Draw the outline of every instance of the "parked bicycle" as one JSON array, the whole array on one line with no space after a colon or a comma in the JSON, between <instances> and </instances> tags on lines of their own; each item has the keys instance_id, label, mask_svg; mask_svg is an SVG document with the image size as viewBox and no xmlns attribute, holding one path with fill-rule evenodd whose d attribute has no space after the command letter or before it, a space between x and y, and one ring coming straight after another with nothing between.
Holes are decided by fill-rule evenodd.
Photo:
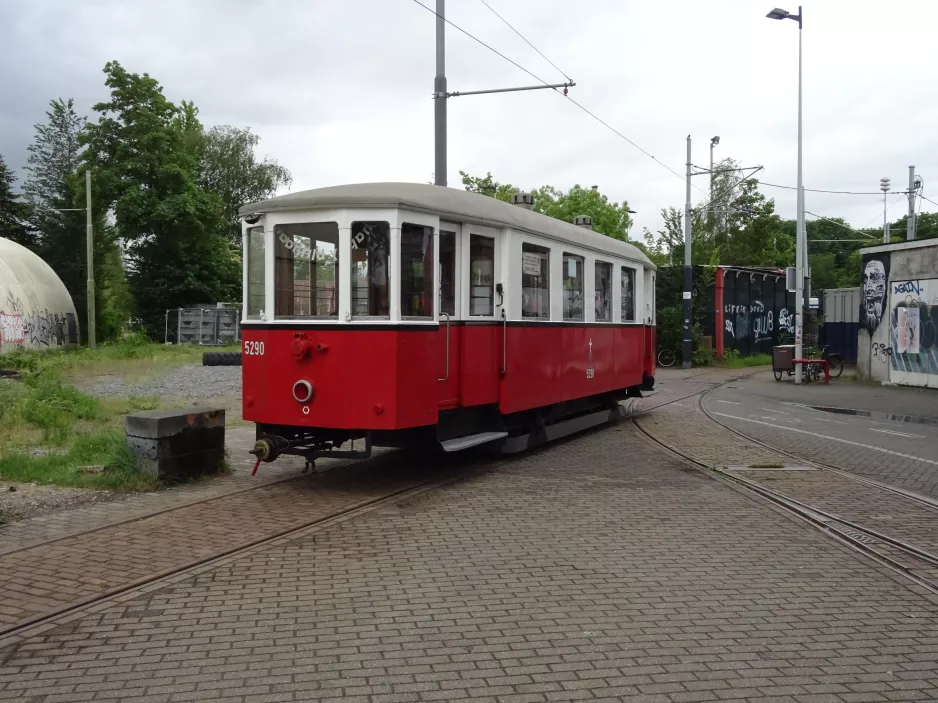
<instances>
[{"instance_id":1,"label":"parked bicycle","mask_svg":"<svg viewBox=\"0 0 938 703\"><path fill-rule=\"evenodd\" d=\"M662 348L659 352L657 358L659 365L663 367L670 367L676 362L676 356L673 350L666 348Z\"/></svg>"},{"instance_id":2,"label":"parked bicycle","mask_svg":"<svg viewBox=\"0 0 938 703\"><path fill-rule=\"evenodd\" d=\"M830 378L838 378L843 374L844 363L841 354L837 352L828 352L829 345L825 345L820 348L820 359L828 361ZM813 354L807 358L819 358L814 356L815 350L812 350Z\"/></svg>"}]
</instances>

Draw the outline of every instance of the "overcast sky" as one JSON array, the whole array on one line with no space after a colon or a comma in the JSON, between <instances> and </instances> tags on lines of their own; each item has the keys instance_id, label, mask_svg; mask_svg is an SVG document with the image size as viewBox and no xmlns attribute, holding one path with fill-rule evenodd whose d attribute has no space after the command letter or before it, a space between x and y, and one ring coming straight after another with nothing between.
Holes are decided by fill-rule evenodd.
<instances>
[{"instance_id":1,"label":"overcast sky","mask_svg":"<svg viewBox=\"0 0 938 703\"><path fill-rule=\"evenodd\" d=\"M262 137L259 154L275 158L294 172L293 190L343 183L388 180L428 182L433 172L434 16L410 0L0 0L0 26L5 29L0 76L0 152L17 171L25 164L26 148L50 98L74 97L81 113L107 96L101 70L109 59L159 80L170 100L194 100L204 123L249 126ZM765 167L763 180L788 186L796 183L797 22L766 19L773 0L486 0L577 84L569 94L674 171L684 173L686 135L693 135L693 162L708 165L710 136L722 137L715 155ZM938 3L931 0L878 2L815 0L804 7L804 179L806 188L878 191L880 176L890 176L896 189L906 188L911 163L924 178L926 196L938 201ZM642 227L659 228L661 207L683 205L685 183L552 90L449 99L449 185L459 187L459 169L523 187L593 185L637 211L631 235L639 239ZM531 85L534 79L454 29L447 28L447 73L450 91ZM550 83L564 79L478 0L448 0L447 15L454 22ZM805 208L820 215L845 217L855 228L882 223L882 197L807 193ZM783 217L795 217L795 192L764 187ZM891 221L906 211L907 203L895 194L889 198ZM693 200L703 200L708 181L698 175Z\"/></svg>"}]
</instances>

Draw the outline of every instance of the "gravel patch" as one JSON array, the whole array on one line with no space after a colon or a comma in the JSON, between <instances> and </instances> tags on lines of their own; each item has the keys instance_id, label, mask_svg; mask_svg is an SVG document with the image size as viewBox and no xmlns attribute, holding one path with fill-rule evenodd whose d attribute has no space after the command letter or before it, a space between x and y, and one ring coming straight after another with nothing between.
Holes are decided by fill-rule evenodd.
<instances>
[{"instance_id":1,"label":"gravel patch","mask_svg":"<svg viewBox=\"0 0 938 703\"><path fill-rule=\"evenodd\" d=\"M59 512L90 504L120 501L129 497L133 493L63 487L28 483L12 483L0 480L0 530L4 521L21 520Z\"/></svg>"},{"instance_id":2,"label":"gravel patch","mask_svg":"<svg viewBox=\"0 0 938 703\"><path fill-rule=\"evenodd\" d=\"M99 376L89 382L81 384L84 390L99 397L120 396L146 396L173 397L194 400L226 396L241 396L241 366L221 367L207 367L200 364L193 364L173 368L156 377L130 382L121 375Z\"/></svg>"}]
</instances>

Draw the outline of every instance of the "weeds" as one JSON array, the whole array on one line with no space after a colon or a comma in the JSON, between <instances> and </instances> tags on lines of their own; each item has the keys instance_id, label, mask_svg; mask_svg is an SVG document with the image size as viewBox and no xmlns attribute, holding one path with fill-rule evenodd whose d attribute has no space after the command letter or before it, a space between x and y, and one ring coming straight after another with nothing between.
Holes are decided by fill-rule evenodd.
<instances>
[{"instance_id":1,"label":"weeds","mask_svg":"<svg viewBox=\"0 0 938 703\"><path fill-rule=\"evenodd\" d=\"M723 364L724 368L739 368L769 365L772 363L772 357L767 354L759 354L755 355L742 357L737 356L733 357L725 356Z\"/></svg>"}]
</instances>

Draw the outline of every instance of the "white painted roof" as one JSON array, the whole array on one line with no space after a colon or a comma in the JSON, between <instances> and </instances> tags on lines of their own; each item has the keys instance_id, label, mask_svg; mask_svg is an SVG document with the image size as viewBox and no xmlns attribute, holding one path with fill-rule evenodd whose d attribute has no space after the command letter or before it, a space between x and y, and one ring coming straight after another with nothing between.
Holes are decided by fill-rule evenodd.
<instances>
[{"instance_id":1,"label":"white painted roof","mask_svg":"<svg viewBox=\"0 0 938 703\"><path fill-rule=\"evenodd\" d=\"M629 243L514 205L483 195L453 188L425 184L388 182L341 185L297 192L242 206L240 215L310 209L324 209L338 207L400 207L438 215L443 219L509 228L568 241L581 246L640 262L647 268L656 268L640 249Z\"/></svg>"}]
</instances>

